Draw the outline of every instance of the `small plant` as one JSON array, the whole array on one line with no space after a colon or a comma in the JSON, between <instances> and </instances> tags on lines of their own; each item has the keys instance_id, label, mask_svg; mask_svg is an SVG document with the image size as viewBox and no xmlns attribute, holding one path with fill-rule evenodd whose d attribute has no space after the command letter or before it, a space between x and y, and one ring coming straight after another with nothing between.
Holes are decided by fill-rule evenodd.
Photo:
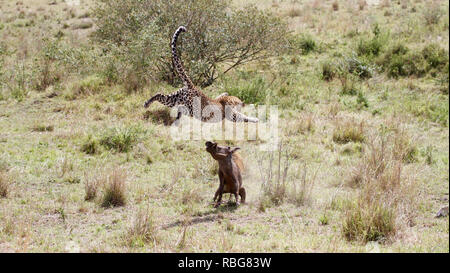
<instances>
[{"instance_id":1,"label":"small plant","mask_svg":"<svg viewBox=\"0 0 450 273\"><path fill-rule=\"evenodd\" d=\"M332 7L333 11L338 11L339 9L339 4L337 0L336 0L332 3Z\"/></svg>"},{"instance_id":2,"label":"small plant","mask_svg":"<svg viewBox=\"0 0 450 273\"><path fill-rule=\"evenodd\" d=\"M367 98L364 96L363 92L358 92L357 100L357 104L363 108L368 108L369 106Z\"/></svg>"},{"instance_id":3,"label":"small plant","mask_svg":"<svg viewBox=\"0 0 450 273\"><path fill-rule=\"evenodd\" d=\"M427 70L436 69L443 69L449 62L449 55L447 51L439 46L439 45L435 43L433 43L426 45L422 50L422 55L427 62L428 66Z\"/></svg>"},{"instance_id":4,"label":"small plant","mask_svg":"<svg viewBox=\"0 0 450 273\"><path fill-rule=\"evenodd\" d=\"M139 135L143 132L140 128L136 127L128 127L124 128L113 128L106 131L104 135L100 138L99 143L106 148L112 150L119 152L128 152L132 147L139 139Z\"/></svg>"},{"instance_id":5,"label":"small plant","mask_svg":"<svg viewBox=\"0 0 450 273\"><path fill-rule=\"evenodd\" d=\"M297 190L297 185L294 181L293 189L290 191L293 202L294 203L298 206L303 206L309 204L312 200L312 193L315 183L316 179L317 171L315 173L312 177L308 177L306 164L304 164L302 168L303 172L300 175L300 186Z\"/></svg>"},{"instance_id":6,"label":"small plant","mask_svg":"<svg viewBox=\"0 0 450 273\"><path fill-rule=\"evenodd\" d=\"M229 88L226 88L225 92L228 92L230 95L239 97L244 103L249 104L259 104L264 103L268 92L268 87L265 81L262 77L258 77L250 81L246 81L244 85L235 85Z\"/></svg>"},{"instance_id":7,"label":"small plant","mask_svg":"<svg viewBox=\"0 0 450 273\"><path fill-rule=\"evenodd\" d=\"M290 160L289 153L283 149L283 145L284 144L280 143L277 152L278 152L276 157L275 152L270 152L266 161L265 158L258 158L258 165L262 182L261 187L262 194L261 199L260 206L260 210L265 210L268 204L268 202L275 205L279 205L283 203L286 198L288 193L287 186L287 181L288 171L290 164ZM275 170L271 169L275 167Z\"/></svg>"},{"instance_id":8,"label":"small plant","mask_svg":"<svg viewBox=\"0 0 450 273\"><path fill-rule=\"evenodd\" d=\"M105 84L103 78L97 75L90 75L83 79L79 82L76 82L71 88L71 95L74 99L80 96L91 95L96 94L102 91Z\"/></svg>"},{"instance_id":9,"label":"small plant","mask_svg":"<svg viewBox=\"0 0 450 273\"><path fill-rule=\"evenodd\" d=\"M52 132L54 130L54 126L52 125L48 125L39 124L35 125L32 129L32 131L39 132Z\"/></svg>"},{"instance_id":10,"label":"small plant","mask_svg":"<svg viewBox=\"0 0 450 273\"><path fill-rule=\"evenodd\" d=\"M433 146L429 145L430 146L427 146L424 152L425 160L425 162L429 165L431 165L435 163L435 161L433 157Z\"/></svg>"},{"instance_id":11,"label":"small plant","mask_svg":"<svg viewBox=\"0 0 450 273\"><path fill-rule=\"evenodd\" d=\"M414 145L405 129L399 129L395 132L393 141L394 143L394 148L393 155L396 160L399 160L405 163L413 163L418 161L418 156L419 152L416 146Z\"/></svg>"},{"instance_id":12,"label":"small plant","mask_svg":"<svg viewBox=\"0 0 450 273\"><path fill-rule=\"evenodd\" d=\"M364 123L362 122L358 123L354 121L348 121L344 122L338 122L333 132L333 138L332 136L333 141L340 144L344 144L350 142L364 142L365 138L364 131Z\"/></svg>"},{"instance_id":13,"label":"small plant","mask_svg":"<svg viewBox=\"0 0 450 273\"><path fill-rule=\"evenodd\" d=\"M374 66L361 59L354 56L353 57L349 57L345 58L346 66L349 73L356 75L360 78L363 79L371 78L375 70Z\"/></svg>"},{"instance_id":14,"label":"small plant","mask_svg":"<svg viewBox=\"0 0 450 273\"><path fill-rule=\"evenodd\" d=\"M99 149L100 149L99 145L99 141L94 137L92 135L88 135L88 136L84 141L84 142L81 147L81 151L87 154L93 155L94 154L98 153Z\"/></svg>"},{"instance_id":15,"label":"small plant","mask_svg":"<svg viewBox=\"0 0 450 273\"><path fill-rule=\"evenodd\" d=\"M424 8L423 12L423 16L425 20L426 25L434 25L438 24L441 18L444 13L440 8L438 4L436 3L437 4L426 5Z\"/></svg>"},{"instance_id":16,"label":"small plant","mask_svg":"<svg viewBox=\"0 0 450 273\"><path fill-rule=\"evenodd\" d=\"M301 50L301 54L304 55L306 55L317 50L317 45L314 39L309 35L304 35L300 38L299 42L299 46Z\"/></svg>"},{"instance_id":17,"label":"small plant","mask_svg":"<svg viewBox=\"0 0 450 273\"><path fill-rule=\"evenodd\" d=\"M333 63L329 62L325 62L323 63L322 64L322 79L326 81L330 81L333 80L337 73L337 69L335 65Z\"/></svg>"},{"instance_id":18,"label":"small plant","mask_svg":"<svg viewBox=\"0 0 450 273\"><path fill-rule=\"evenodd\" d=\"M88 29L92 27L93 25L94 24L90 21L82 21L82 22L74 24L72 27L72 29Z\"/></svg>"},{"instance_id":19,"label":"small plant","mask_svg":"<svg viewBox=\"0 0 450 273\"><path fill-rule=\"evenodd\" d=\"M94 200L97 196L99 187L101 184L101 180L97 179L89 179L85 174L86 179L85 180L85 195L84 199L87 201L89 201Z\"/></svg>"},{"instance_id":20,"label":"small plant","mask_svg":"<svg viewBox=\"0 0 450 273\"><path fill-rule=\"evenodd\" d=\"M358 202L350 205L347 209L342 228L342 231L346 239L350 241L356 240L365 242L385 240L395 234L395 215L391 208L381 205L383 204L371 203L367 204L363 201Z\"/></svg>"},{"instance_id":21,"label":"small plant","mask_svg":"<svg viewBox=\"0 0 450 273\"><path fill-rule=\"evenodd\" d=\"M157 231L156 226L151 213L148 208L144 209L140 208L137 212L134 219L133 223L128 232L128 238L130 239L130 243L133 245L144 243L143 244L150 242L155 242L157 239Z\"/></svg>"},{"instance_id":22,"label":"small plant","mask_svg":"<svg viewBox=\"0 0 450 273\"><path fill-rule=\"evenodd\" d=\"M101 203L101 206L106 208L111 207L124 206L126 203L126 174L122 170L116 169L107 177L107 179Z\"/></svg>"},{"instance_id":23,"label":"small plant","mask_svg":"<svg viewBox=\"0 0 450 273\"><path fill-rule=\"evenodd\" d=\"M329 220L326 214L325 213L319 217L319 224L322 225L327 225L329 224Z\"/></svg>"},{"instance_id":24,"label":"small plant","mask_svg":"<svg viewBox=\"0 0 450 273\"><path fill-rule=\"evenodd\" d=\"M10 185L10 180L6 173L0 170L0 197L5 198L8 196Z\"/></svg>"},{"instance_id":25,"label":"small plant","mask_svg":"<svg viewBox=\"0 0 450 273\"><path fill-rule=\"evenodd\" d=\"M358 44L357 49L358 56L369 56L369 57L373 56L377 56L381 53L383 45L381 41L376 37L374 38L369 40L365 40L361 39Z\"/></svg>"},{"instance_id":26,"label":"small plant","mask_svg":"<svg viewBox=\"0 0 450 273\"><path fill-rule=\"evenodd\" d=\"M297 8L294 8L294 7L290 9L287 13L288 16L291 17L299 17L301 14L301 10Z\"/></svg>"}]
</instances>

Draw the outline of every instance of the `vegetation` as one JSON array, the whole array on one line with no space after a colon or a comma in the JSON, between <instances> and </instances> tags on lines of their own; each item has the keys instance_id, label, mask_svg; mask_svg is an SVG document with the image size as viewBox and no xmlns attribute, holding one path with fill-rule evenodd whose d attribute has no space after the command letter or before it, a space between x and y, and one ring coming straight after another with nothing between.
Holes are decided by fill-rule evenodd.
<instances>
[{"instance_id":1,"label":"vegetation","mask_svg":"<svg viewBox=\"0 0 450 273\"><path fill-rule=\"evenodd\" d=\"M136 0L113 1L81 0L81 5L72 5L72 1L23 0L19 1L0 1L0 203L0 252L329 252L449 252L448 218L433 218L437 210L448 205L449 172L449 51L448 1L355 1L192 0L188 1ZM156 103L145 109L142 103L157 92L168 94L182 86L172 68L169 45L172 34L179 25L185 25L188 31L180 36L178 49L189 75L211 99L224 92L238 97L247 104L278 106L280 146L272 153L258 149L266 140L218 140L221 144L240 147L245 167L243 182L247 192L247 204L236 207L231 203L214 209L210 203L218 186L217 164L205 151L204 140L194 139L176 141L171 138L172 111ZM182 123L191 119L183 115Z\"/></svg>"},{"instance_id":2,"label":"vegetation","mask_svg":"<svg viewBox=\"0 0 450 273\"><path fill-rule=\"evenodd\" d=\"M129 76L125 81L132 80L128 74L133 73L139 82L145 82L151 79L163 79L172 83L178 80L172 65L171 54L167 47L167 39L179 25L185 25L189 30L183 37L179 47L183 55L184 62L195 84L203 86L209 86L216 80L218 76L248 62L272 56L286 46L287 29L280 19L270 13L251 6L244 9L235 9L229 1L209 0L190 1L189 5L176 0L166 1L147 1L127 0L125 1L105 1L98 5L95 14L98 28L95 33L98 40L103 44L107 51L111 51L113 61L123 61L122 65L130 68L124 74ZM227 68L222 68L222 64L227 64ZM117 77L123 73L118 72Z\"/></svg>"}]
</instances>

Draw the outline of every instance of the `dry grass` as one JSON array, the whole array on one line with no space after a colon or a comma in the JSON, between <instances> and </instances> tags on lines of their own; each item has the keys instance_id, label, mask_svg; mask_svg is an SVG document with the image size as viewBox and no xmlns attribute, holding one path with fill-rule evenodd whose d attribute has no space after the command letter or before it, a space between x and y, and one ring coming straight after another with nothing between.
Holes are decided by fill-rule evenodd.
<instances>
[{"instance_id":1,"label":"dry grass","mask_svg":"<svg viewBox=\"0 0 450 273\"><path fill-rule=\"evenodd\" d=\"M286 198L288 193L287 188L288 171L290 166L291 157L281 141L277 151L262 155L258 160L259 173L262 182L261 187L262 194L260 202L260 206L269 201L275 205L279 205L283 203Z\"/></svg>"},{"instance_id":2,"label":"dry grass","mask_svg":"<svg viewBox=\"0 0 450 273\"><path fill-rule=\"evenodd\" d=\"M358 3L359 10L361 10L361 11L365 9L367 5L367 2L364 0L360 0Z\"/></svg>"},{"instance_id":3,"label":"dry grass","mask_svg":"<svg viewBox=\"0 0 450 273\"><path fill-rule=\"evenodd\" d=\"M46 125L40 124L36 124L36 125L32 127L32 131L39 132L52 132L54 130L54 126L52 125Z\"/></svg>"},{"instance_id":4,"label":"dry grass","mask_svg":"<svg viewBox=\"0 0 450 273\"><path fill-rule=\"evenodd\" d=\"M140 208L137 212L134 218L133 224L129 229L127 234L127 238L131 246L138 245L147 243L151 242L155 245L157 241L157 229L152 215L148 207L146 209Z\"/></svg>"},{"instance_id":5,"label":"dry grass","mask_svg":"<svg viewBox=\"0 0 450 273\"><path fill-rule=\"evenodd\" d=\"M313 200L312 198L312 194L316 181L317 174L319 169L315 170L315 171L312 175L308 175L308 166L304 163L300 171L300 182L293 182L293 187L290 191L290 198L295 205L302 206L311 204Z\"/></svg>"},{"instance_id":6,"label":"dry grass","mask_svg":"<svg viewBox=\"0 0 450 273\"><path fill-rule=\"evenodd\" d=\"M338 11L339 9L339 5L338 1L334 1L332 4L332 7L333 11Z\"/></svg>"},{"instance_id":7,"label":"dry grass","mask_svg":"<svg viewBox=\"0 0 450 273\"><path fill-rule=\"evenodd\" d=\"M297 17L301 16L301 10L297 8L293 7L292 8L288 10L287 15L288 16L292 18L293 17Z\"/></svg>"},{"instance_id":8,"label":"dry grass","mask_svg":"<svg viewBox=\"0 0 450 273\"><path fill-rule=\"evenodd\" d=\"M87 174L85 174L85 195L84 200L89 201L94 200L97 196L98 195L99 187L103 185L104 181L100 178L101 179L91 179L87 177Z\"/></svg>"},{"instance_id":9,"label":"dry grass","mask_svg":"<svg viewBox=\"0 0 450 273\"><path fill-rule=\"evenodd\" d=\"M380 37L388 37L380 58L397 42L407 45L411 53L423 48L432 40L445 49L448 45L448 4L444 1L437 2L444 13L434 24L427 24L424 13L430 2L409 1L405 10L400 3L408 1L386 1L387 7L373 6L371 1L359 12L358 1L286 1L268 0L232 1L241 7L253 3L286 19L292 34L299 39L308 33L317 46L308 55L301 55L301 46L270 60L248 63L220 78L204 91L209 96L220 93L230 86L242 89L255 78L262 79L265 99L259 101L278 105L280 138L284 142L282 152L261 152L258 145L264 141L236 141L233 145L240 146L248 171L242 176L248 199L246 206L213 208L210 202L218 184L217 165L204 150L204 140L173 141L170 137L170 109L156 104L145 110L141 104L155 92L170 94L178 88L157 81L145 84L144 92L127 93L124 89L134 89L139 82L130 74L130 81L122 84L109 81L95 60L103 50L86 36L94 29L72 29L87 13L90 0L83 1L83 7L68 7L68 1L49 6L45 0L24 0L20 10L4 1L0 15L0 28L3 35L0 44L0 83L0 180L7 176L7 198L0 198L0 252L66 252L68 240L85 252L359 252L371 251L363 244L376 239L380 252L448 252L448 218L433 218L438 209L448 205L448 123L434 120L434 115L448 116L448 94L441 91L443 87L437 80L446 69L437 69L426 76L389 78L386 72L376 70L371 78L349 78L347 84L351 90L344 92L337 65L342 55L347 56L357 49L358 41L372 38L375 23L379 25ZM34 61L42 52L42 37L62 41L49 55L57 54L58 59L48 63ZM127 128L131 125L144 129L134 134L108 133L105 128ZM336 74L324 77L322 63L336 64ZM118 167L127 170L127 175L104 172ZM359 93L368 101L367 107L359 107ZM127 204L113 209L101 208L104 202L106 207ZM397 125L389 123L392 118L398 119ZM184 62L192 57L182 53Z\"/></svg>"},{"instance_id":10,"label":"dry grass","mask_svg":"<svg viewBox=\"0 0 450 273\"><path fill-rule=\"evenodd\" d=\"M364 129L364 122L359 122L359 123L352 119L344 121L339 120L336 122L336 126L333 132L333 136L332 137L333 141L340 144L344 144L350 142L364 142L365 138Z\"/></svg>"},{"instance_id":11,"label":"dry grass","mask_svg":"<svg viewBox=\"0 0 450 273\"><path fill-rule=\"evenodd\" d=\"M10 189L10 179L8 175L4 172L0 170L0 197L5 198L7 197Z\"/></svg>"},{"instance_id":12,"label":"dry grass","mask_svg":"<svg viewBox=\"0 0 450 273\"><path fill-rule=\"evenodd\" d=\"M358 197L345 208L345 217L343 221L342 231L344 235L348 240L374 241L392 241L394 237L403 227L413 225L417 212L417 203L419 191L415 180L414 173L405 174L403 171L404 167L401 159L399 160L396 155L395 139L399 136L394 133L385 137L378 137L372 138L365 148L366 152L361 162L357 167L358 171L354 173L350 180L353 186L358 186L360 190Z\"/></svg>"},{"instance_id":13,"label":"dry grass","mask_svg":"<svg viewBox=\"0 0 450 273\"><path fill-rule=\"evenodd\" d=\"M104 190L103 195L101 199L101 207L113 207L122 206L126 205L127 196L126 195L126 171L116 168L108 175L106 181Z\"/></svg>"},{"instance_id":14,"label":"dry grass","mask_svg":"<svg viewBox=\"0 0 450 273\"><path fill-rule=\"evenodd\" d=\"M72 29L88 29L92 27L93 27L93 23L90 21L83 21L78 23L77 23L72 26Z\"/></svg>"}]
</instances>

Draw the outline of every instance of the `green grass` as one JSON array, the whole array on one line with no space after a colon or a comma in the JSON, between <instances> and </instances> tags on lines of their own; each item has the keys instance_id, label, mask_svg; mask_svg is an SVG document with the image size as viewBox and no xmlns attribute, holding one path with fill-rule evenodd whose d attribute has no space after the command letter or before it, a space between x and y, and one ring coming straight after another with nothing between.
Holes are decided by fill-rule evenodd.
<instances>
[{"instance_id":1,"label":"green grass","mask_svg":"<svg viewBox=\"0 0 450 273\"><path fill-rule=\"evenodd\" d=\"M49 6L47 1L24 0L22 6L8 1L1 4L0 83L0 252L7 252L125 252L367 252L376 240L380 252L449 252L448 219L432 218L439 208L448 204L449 129L448 116L448 5L444 0L432 7L425 2L412 1L406 10L401 5L353 7L345 1L233 1L238 7L253 2L260 8L269 9L288 22L296 40L287 44L290 52L273 58L248 63L220 78L203 91L212 98L225 91L238 97L247 104L276 104L280 113L279 132L284 148L278 169L278 153L273 154L271 172L269 168L270 153L259 151L259 141L218 141L226 145L239 146L246 168L242 181L247 193L247 204L236 207L232 204L225 204L216 210L212 206L212 198L219 185L216 163L205 150L204 140L171 140L169 110L156 102L147 109L142 107L144 101L157 92L168 94L180 87L156 81L147 83L140 92L127 92L127 83L119 83L105 76L101 49L88 35L96 27L71 28L82 21L79 17L92 16L91 1L84 1L85 5L71 9L61 1ZM39 59L46 52L52 63L48 79L59 76L58 81L48 81L45 88L36 88L45 70ZM114 66L115 72L128 71L126 67ZM289 166L284 179L285 155L288 159ZM262 187L264 180L271 181L271 187ZM55 39L49 44L39 38ZM55 38L59 30L65 34Z\"/></svg>"}]
</instances>

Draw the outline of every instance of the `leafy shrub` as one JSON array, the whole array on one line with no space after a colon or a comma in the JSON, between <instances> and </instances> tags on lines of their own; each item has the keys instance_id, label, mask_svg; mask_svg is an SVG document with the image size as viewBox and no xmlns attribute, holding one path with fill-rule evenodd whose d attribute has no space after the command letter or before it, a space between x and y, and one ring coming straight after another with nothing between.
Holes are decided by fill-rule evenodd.
<instances>
[{"instance_id":1,"label":"leafy shrub","mask_svg":"<svg viewBox=\"0 0 450 273\"><path fill-rule=\"evenodd\" d=\"M378 62L387 73L391 77L395 78L408 76L412 76L412 75L420 77L434 70L442 70L449 62L447 52L436 44L428 44L420 51L410 51L407 47L400 43L391 47Z\"/></svg>"},{"instance_id":2,"label":"leafy shrub","mask_svg":"<svg viewBox=\"0 0 450 273\"><path fill-rule=\"evenodd\" d=\"M74 47L67 42L61 39L54 39L44 38L43 41L42 47L36 55L36 57L31 68L32 72L32 87L39 91L44 90L48 87L59 83L65 76L82 72L92 72L96 67L96 63L98 60L96 51L91 48L83 46Z\"/></svg>"},{"instance_id":3,"label":"leafy shrub","mask_svg":"<svg viewBox=\"0 0 450 273\"><path fill-rule=\"evenodd\" d=\"M188 5L184 1L170 0L131 0L117 1L107 0L100 3L94 11L98 28L93 36L105 47L105 51L122 63L117 65L126 68L127 73L118 73L117 76L130 76L132 72L143 73L147 71L148 75L141 75L145 80L158 79L163 79L176 84L178 80L173 69L170 49L168 47L168 42L179 25L185 25L188 31L183 35L179 42L178 48L187 70L195 84L206 86L211 84L219 76L242 64L277 54L286 47L287 27L281 20L268 12L259 10L252 6L239 10L231 6L230 1L210 0L189 1ZM220 65L229 64L226 68Z\"/></svg>"},{"instance_id":4,"label":"leafy shrub","mask_svg":"<svg viewBox=\"0 0 450 273\"><path fill-rule=\"evenodd\" d=\"M449 61L448 52L437 44L436 43L432 43L427 45L422 49L422 55L427 62L428 65L427 70L436 69L441 69L448 65Z\"/></svg>"},{"instance_id":5,"label":"leafy shrub","mask_svg":"<svg viewBox=\"0 0 450 273\"><path fill-rule=\"evenodd\" d=\"M383 45L380 39L376 38L372 38L374 39L367 40L361 39L357 47L357 52L359 56L364 56L362 55L369 56L377 56L381 53Z\"/></svg>"},{"instance_id":6,"label":"leafy shrub","mask_svg":"<svg viewBox=\"0 0 450 273\"><path fill-rule=\"evenodd\" d=\"M375 24L372 30L373 36L371 39L360 39L360 40L357 47L357 52L358 56L362 56L373 57L379 56L383 49L385 43L387 42L388 38L388 33L386 33L382 34L380 28L378 24Z\"/></svg>"}]
</instances>

